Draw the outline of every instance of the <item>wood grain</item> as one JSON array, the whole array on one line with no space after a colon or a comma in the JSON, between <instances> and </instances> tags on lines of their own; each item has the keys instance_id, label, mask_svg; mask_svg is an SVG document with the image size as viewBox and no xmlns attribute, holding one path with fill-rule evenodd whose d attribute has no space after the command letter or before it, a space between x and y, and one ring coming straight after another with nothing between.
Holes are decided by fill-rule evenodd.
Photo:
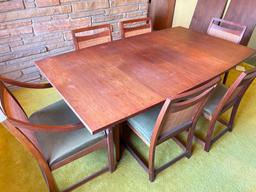
<instances>
[{"instance_id":1,"label":"wood grain","mask_svg":"<svg viewBox=\"0 0 256 192\"><path fill-rule=\"evenodd\" d=\"M237 79L229 88L217 105L212 115L207 115L207 113L204 113L204 117L209 120L209 125L207 133L205 140L205 144L204 148L208 153L210 149L213 143L214 143L223 135L227 132L231 132L233 128L234 120L236 116L237 111L241 101L245 93L249 87L256 77L256 68L252 69L252 70L241 73L241 74ZM225 128L220 131L217 135L214 135L215 126L216 122L220 119L221 114L232 108L231 114L229 119L228 122L220 120L219 122L226 126L225 127Z\"/></svg>"},{"instance_id":2,"label":"wood grain","mask_svg":"<svg viewBox=\"0 0 256 192\"><path fill-rule=\"evenodd\" d=\"M192 143L195 129L197 122L199 118L202 113L203 108L214 89L215 89L221 78L217 77L209 82L188 91L184 93L180 94L174 98L170 99L168 98L164 103L161 109L154 126L151 137L150 142L145 142L144 137L131 125L128 120L128 125L135 134L144 141L149 147L149 151L148 162L144 163L143 159L141 157L136 150L134 151L135 148L132 143L128 140L126 140L126 145L128 150L131 154L145 169L148 173L150 182L154 181L156 174L167 168L178 160L185 156L190 158L192 154ZM158 168L155 167L155 154L157 146L158 145L170 139L176 138L179 134L188 130L187 142L186 146L184 145L180 145L183 150L182 154L165 164ZM173 140L176 142L176 139Z\"/></svg>"},{"instance_id":3,"label":"wood grain","mask_svg":"<svg viewBox=\"0 0 256 192\"><path fill-rule=\"evenodd\" d=\"M57 162L53 164L48 163L49 159L43 155L42 150L36 137L34 133L37 132L53 132L58 133L75 130L79 129L84 128L83 124L79 123L75 125L62 125L58 126L42 125L37 125L30 123L25 112L22 107L16 99L12 94L7 88L4 83L7 82L12 85L19 85L23 87L40 89L38 88L48 88L50 84L41 84L37 85L33 83L32 84L19 82L2 77L0 77L0 101L2 108L3 112L7 117L3 124L8 131L32 154L37 161L49 190L49 191L54 192L60 191L59 190L52 175L52 171L73 161L97 150L105 147L108 151L108 165L99 171L98 171L74 184L62 191L70 191L78 187L103 173L107 171L113 172L116 168L114 156L114 148L112 128L106 129L106 137L105 137L93 144L77 151L76 153L70 154L62 160Z\"/></svg>"},{"instance_id":4,"label":"wood grain","mask_svg":"<svg viewBox=\"0 0 256 192\"><path fill-rule=\"evenodd\" d=\"M207 34L223 39L239 44L240 44L246 30L246 26L240 25L240 24L224 20L223 19L213 18L210 24L208 29Z\"/></svg>"},{"instance_id":5,"label":"wood grain","mask_svg":"<svg viewBox=\"0 0 256 192\"><path fill-rule=\"evenodd\" d=\"M112 40L112 26L109 24L104 24L100 25L92 26L89 27L76 29L72 31L73 40L75 47L76 50L93 46L109 42L113 41Z\"/></svg>"},{"instance_id":6,"label":"wood grain","mask_svg":"<svg viewBox=\"0 0 256 192\"><path fill-rule=\"evenodd\" d=\"M136 19L122 21L120 22L120 26L121 36L122 38L126 38L143 34L152 32L152 22L151 18L140 18Z\"/></svg>"},{"instance_id":7,"label":"wood grain","mask_svg":"<svg viewBox=\"0 0 256 192\"><path fill-rule=\"evenodd\" d=\"M88 127L91 133L96 133L108 127L119 123L155 105L165 101L167 97L172 97L219 75L232 68L250 56L255 52L252 49L183 28L179 27L176 28L163 30L108 43L53 57L36 62L38 67L51 83L55 87L84 124Z\"/></svg>"},{"instance_id":8,"label":"wood grain","mask_svg":"<svg viewBox=\"0 0 256 192\"><path fill-rule=\"evenodd\" d=\"M211 20L212 20L213 17L220 18L223 16L224 11L227 4L228 0L198 0L196 8L190 25L190 29L194 30L199 32L206 33Z\"/></svg>"},{"instance_id":9,"label":"wood grain","mask_svg":"<svg viewBox=\"0 0 256 192\"><path fill-rule=\"evenodd\" d=\"M176 0L151 0L150 9L149 14L152 19L153 29L156 30L160 30L168 28L172 26L174 13L175 8Z\"/></svg>"},{"instance_id":10,"label":"wood grain","mask_svg":"<svg viewBox=\"0 0 256 192\"><path fill-rule=\"evenodd\" d=\"M247 29L243 38L241 42L242 45L247 45L255 28L256 24L256 1L254 0L232 0L225 16L224 19L239 23L242 25L244 25L248 28Z\"/></svg>"}]
</instances>

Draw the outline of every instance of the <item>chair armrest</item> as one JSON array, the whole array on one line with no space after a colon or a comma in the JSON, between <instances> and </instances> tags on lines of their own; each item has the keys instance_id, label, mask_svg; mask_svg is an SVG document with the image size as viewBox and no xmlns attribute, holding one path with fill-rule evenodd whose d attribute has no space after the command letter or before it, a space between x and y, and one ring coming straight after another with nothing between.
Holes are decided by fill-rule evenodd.
<instances>
[{"instance_id":1,"label":"chair armrest","mask_svg":"<svg viewBox=\"0 0 256 192\"><path fill-rule=\"evenodd\" d=\"M6 119L13 125L18 128L25 129L27 129L31 131L46 132L65 132L77 130L86 127L81 123L74 124L58 125L42 125L32 124L28 122L24 122L10 118Z\"/></svg>"},{"instance_id":2,"label":"chair armrest","mask_svg":"<svg viewBox=\"0 0 256 192\"><path fill-rule=\"evenodd\" d=\"M37 89L50 88L53 86L49 83L39 83L41 84L31 83L21 82L14 80L10 79L0 76L0 81L1 81L8 84L20 87L28 88Z\"/></svg>"}]
</instances>

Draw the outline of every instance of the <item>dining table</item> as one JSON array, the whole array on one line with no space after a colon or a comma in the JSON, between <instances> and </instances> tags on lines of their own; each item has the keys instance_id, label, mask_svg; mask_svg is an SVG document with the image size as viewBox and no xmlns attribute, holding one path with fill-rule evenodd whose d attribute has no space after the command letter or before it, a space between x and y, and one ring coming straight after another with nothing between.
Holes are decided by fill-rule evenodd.
<instances>
[{"instance_id":1,"label":"dining table","mask_svg":"<svg viewBox=\"0 0 256 192\"><path fill-rule=\"evenodd\" d=\"M36 62L37 66L41 72L57 91L89 131L92 135L110 128L117 127L128 119L154 106L164 102L167 98L171 98L177 95L223 74L236 66L255 53L253 49L224 40L217 38L182 27L174 27L111 42L47 58ZM117 136L115 141L117 150L117 158L120 158L120 152L119 137Z\"/></svg>"}]
</instances>

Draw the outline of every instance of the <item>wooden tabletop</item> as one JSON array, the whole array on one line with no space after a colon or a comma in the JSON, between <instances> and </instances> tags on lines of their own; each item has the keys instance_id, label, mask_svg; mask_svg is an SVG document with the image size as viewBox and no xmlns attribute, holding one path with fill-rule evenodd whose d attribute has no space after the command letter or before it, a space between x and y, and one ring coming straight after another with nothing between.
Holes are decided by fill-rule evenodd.
<instances>
[{"instance_id":1,"label":"wooden tabletop","mask_svg":"<svg viewBox=\"0 0 256 192\"><path fill-rule=\"evenodd\" d=\"M181 27L164 30L112 42L53 57L43 60L37 62L37 66L49 81L59 92L67 103L87 127L91 133L96 133L108 127L118 123L155 105L162 102L168 97L172 97L223 73L243 61L254 53L252 49L192 31Z\"/></svg>"}]
</instances>

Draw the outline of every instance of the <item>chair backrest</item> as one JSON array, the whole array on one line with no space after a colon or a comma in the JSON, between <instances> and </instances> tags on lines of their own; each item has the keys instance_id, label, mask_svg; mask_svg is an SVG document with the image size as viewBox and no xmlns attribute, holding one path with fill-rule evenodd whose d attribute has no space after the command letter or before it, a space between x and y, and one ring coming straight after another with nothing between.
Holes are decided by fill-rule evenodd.
<instances>
[{"instance_id":1,"label":"chair backrest","mask_svg":"<svg viewBox=\"0 0 256 192\"><path fill-rule=\"evenodd\" d=\"M83 28L72 30L73 39L75 46L75 48L76 50L93 46L109 42L113 41L112 40L112 26L109 24L104 24L102 25L94 26Z\"/></svg>"},{"instance_id":2,"label":"chair backrest","mask_svg":"<svg viewBox=\"0 0 256 192\"><path fill-rule=\"evenodd\" d=\"M5 117L5 119L3 122L4 127L27 149L33 156L37 161L39 165L43 175L47 182L48 187L51 188L50 191L53 188L50 183L54 183L54 180L51 173L51 170L48 164L47 160L43 155L42 151L39 146L34 132L24 128L15 126L11 121L14 121L23 123L27 123L29 122L26 114L23 109L19 103L12 94L6 87L4 83L0 80L0 104L1 102L0 109L0 116L2 112Z\"/></svg>"},{"instance_id":3,"label":"chair backrest","mask_svg":"<svg viewBox=\"0 0 256 192\"><path fill-rule=\"evenodd\" d=\"M212 36L227 40L237 44L241 44L240 43L246 30L246 26L243 26L239 24L221 19L215 18L213 18L209 26L207 33Z\"/></svg>"},{"instance_id":4,"label":"chair backrest","mask_svg":"<svg viewBox=\"0 0 256 192\"><path fill-rule=\"evenodd\" d=\"M0 103L0 123L4 122L7 118L4 112L3 113L3 108L1 102Z\"/></svg>"},{"instance_id":5,"label":"chair backrest","mask_svg":"<svg viewBox=\"0 0 256 192\"><path fill-rule=\"evenodd\" d=\"M191 21L190 26L189 28L195 31L203 33L206 33L209 26L209 24L213 17L220 18L223 16L228 0L197 0L197 4Z\"/></svg>"},{"instance_id":6,"label":"chair backrest","mask_svg":"<svg viewBox=\"0 0 256 192\"><path fill-rule=\"evenodd\" d=\"M0 83L0 100L2 108L2 111L7 118L7 120L10 119L21 122L28 123L29 123L27 116L25 112L19 103L13 95L7 88L5 85L1 80ZM19 128L15 127L17 129L32 143L37 147L38 147L37 139L36 138L33 131L28 130L26 129L22 129L20 126ZM18 134L12 133L13 135L17 135ZM11 130L12 132L12 129L9 129L9 131Z\"/></svg>"},{"instance_id":7,"label":"chair backrest","mask_svg":"<svg viewBox=\"0 0 256 192\"><path fill-rule=\"evenodd\" d=\"M250 40L256 26L256 8L255 10L256 5L256 1L254 0L245 0L247 1L239 0L231 0L225 15L224 18L224 19L235 22L240 23L241 23L247 27L246 31L244 35L240 44L247 46L247 45Z\"/></svg>"},{"instance_id":8,"label":"chair backrest","mask_svg":"<svg viewBox=\"0 0 256 192\"><path fill-rule=\"evenodd\" d=\"M151 18L138 18L140 19L135 19L123 21L120 22L121 33L121 37L124 38L130 37L143 34L152 32L152 23Z\"/></svg>"},{"instance_id":9,"label":"chair backrest","mask_svg":"<svg viewBox=\"0 0 256 192\"><path fill-rule=\"evenodd\" d=\"M197 87L186 92L178 95L175 99L167 99L164 104L157 119L153 132L153 135L150 141L156 143L156 140L160 140L173 134L174 133L179 132L195 125L198 119L202 112L203 108L207 101L210 95L220 81L220 76L206 83L201 86L197 86Z\"/></svg>"},{"instance_id":10,"label":"chair backrest","mask_svg":"<svg viewBox=\"0 0 256 192\"><path fill-rule=\"evenodd\" d=\"M246 91L249 87L253 81L256 77L256 68L253 69L245 72L244 71L230 87L220 102L219 106L219 110L225 110L225 109L230 107L231 106L236 102L241 100Z\"/></svg>"}]
</instances>

